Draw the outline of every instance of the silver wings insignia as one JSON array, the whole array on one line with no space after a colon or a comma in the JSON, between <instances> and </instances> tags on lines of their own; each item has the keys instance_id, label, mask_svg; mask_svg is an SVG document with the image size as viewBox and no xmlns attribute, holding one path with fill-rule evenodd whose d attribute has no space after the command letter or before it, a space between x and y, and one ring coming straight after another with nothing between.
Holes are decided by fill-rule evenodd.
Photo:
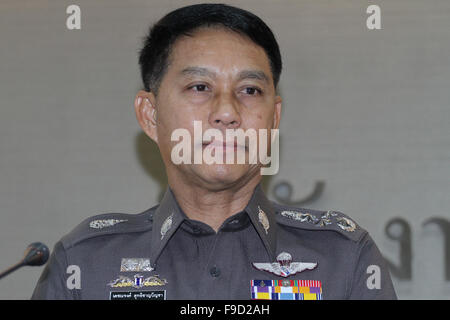
<instances>
[{"instance_id":1,"label":"silver wings insignia","mask_svg":"<svg viewBox=\"0 0 450 320\"><path fill-rule=\"evenodd\" d=\"M259 270L269 272L282 277L287 277L296 274L305 270L311 270L317 267L317 263L292 262L292 257L289 253L283 252L277 256L277 262L269 263L252 263L253 266Z\"/></svg>"}]
</instances>

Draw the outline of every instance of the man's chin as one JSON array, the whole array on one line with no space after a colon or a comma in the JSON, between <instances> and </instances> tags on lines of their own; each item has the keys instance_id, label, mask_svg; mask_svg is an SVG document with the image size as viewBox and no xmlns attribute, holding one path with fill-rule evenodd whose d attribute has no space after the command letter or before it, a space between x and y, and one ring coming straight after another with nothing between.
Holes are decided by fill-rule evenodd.
<instances>
[{"instance_id":1,"label":"man's chin","mask_svg":"<svg viewBox=\"0 0 450 320\"><path fill-rule=\"evenodd\" d=\"M194 169L197 176L205 183L211 186L223 187L230 186L244 180L246 181L255 174L259 172L258 168L245 164L239 165L241 164L225 165L227 164L220 165L214 164L216 165L201 165Z\"/></svg>"}]
</instances>

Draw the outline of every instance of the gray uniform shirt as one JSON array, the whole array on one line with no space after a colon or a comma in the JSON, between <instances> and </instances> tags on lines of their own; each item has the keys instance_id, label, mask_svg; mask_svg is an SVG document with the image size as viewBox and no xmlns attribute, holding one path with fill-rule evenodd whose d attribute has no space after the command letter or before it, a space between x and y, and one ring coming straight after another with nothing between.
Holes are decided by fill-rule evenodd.
<instances>
[{"instance_id":1,"label":"gray uniform shirt","mask_svg":"<svg viewBox=\"0 0 450 320\"><path fill-rule=\"evenodd\" d=\"M258 184L245 210L227 219L216 233L211 227L199 221L190 220L180 208L170 188L166 192L160 204L140 214L127 214L113 213L100 215L87 219L57 243L32 295L32 299L118 299L122 298L175 299L397 299L386 264L374 242L366 231L345 215L336 211L320 211L282 206L268 200Z\"/></svg>"}]
</instances>

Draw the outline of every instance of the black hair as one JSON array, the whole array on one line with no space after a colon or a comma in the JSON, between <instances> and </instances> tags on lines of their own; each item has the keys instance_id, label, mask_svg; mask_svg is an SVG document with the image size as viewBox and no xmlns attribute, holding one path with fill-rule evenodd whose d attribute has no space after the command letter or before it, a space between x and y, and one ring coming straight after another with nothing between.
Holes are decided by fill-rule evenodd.
<instances>
[{"instance_id":1,"label":"black hair","mask_svg":"<svg viewBox=\"0 0 450 320\"><path fill-rule=\"evenodd\" d=\"M176 40L183 35L188 35L197 29L203 27L208 27L221 26L247 37L259 46L263 48L268 57L270 63L275 89L279 80L282 68L281 56L278 44L270 28L257 16L245 10L227 5L223 4L197 4L180 8L169 13L150 28L149 34L145 37L143 47L140 52L139 62L143 84L146 91L152 91L156 94L162 79L168 67L171 49Z\"/></svg>"}]
</instances>

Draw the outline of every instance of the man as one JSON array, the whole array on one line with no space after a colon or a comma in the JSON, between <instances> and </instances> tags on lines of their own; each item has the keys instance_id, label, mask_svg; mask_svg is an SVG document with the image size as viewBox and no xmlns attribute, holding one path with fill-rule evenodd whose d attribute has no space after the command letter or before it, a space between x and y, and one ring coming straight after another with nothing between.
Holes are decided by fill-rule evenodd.
<instances>
[{"instance_id":1,"label":"man","mask_svg":"<svg viewBox=\"0 0 450 320\"><path fill-rule=\"evenodd\" d=\"M196 139L188 145L203 152L213 147L220 158L233 151L244 150L246 163L175 162L173 151L178 142L172 135L179 128L195 137L195 123L199 123L203 131L213 129L220 133L233 129L270 131L279 127L282 101L276 92L282 66L278 45L270 29L258 17L244 10L220 4L202 4L182 8L168 14L151 29L140 55L140 63L145 90L139 91L135 100L135 109L138 121L144 131L159 147L167 172L169 187L159 205L137 215L110 213L88 219L58 242L33 294L36 299L337 299L396 299L388 270L379 251L367 232L342 213L331 211L317 211L282 206L268 200L260 188L262 161L250 163L251 153L248 143L227 145L226 139ZM77 285L67 272L69 266L78 266L81 281ZM194 157L188 152L185 160Z\"/></svg>"}]
</instances>

